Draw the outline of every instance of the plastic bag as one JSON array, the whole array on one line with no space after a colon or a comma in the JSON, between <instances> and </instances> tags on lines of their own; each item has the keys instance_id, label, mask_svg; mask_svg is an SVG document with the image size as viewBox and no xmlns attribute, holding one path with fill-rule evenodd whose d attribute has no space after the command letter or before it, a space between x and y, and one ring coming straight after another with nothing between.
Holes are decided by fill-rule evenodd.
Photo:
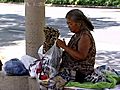
<instances>
[{"instance_id":1,"label":"plastic bag","mask_svg":"<svg viewBox=\"0 0 120 90\"><path fill-rule=\"evenodd\" d=\"M56 41L53 46L44 54L42 52L43 48L41 47L43 47L42 45L38 51L38 53L43 62L43 66L44 68L47 67L51 69L53 69L51 70L55 72L52 72L53 77L55 73L56 74L58 71L60 66L62 53L62 50L56 46ZM53 73L54 73L54 74L53 75ZM52 77L52 76L51 75L51 77Z\"/></svg>"},{"instance_id":2,"label":"plastic bag","mask_svg":"<svg viewBox=\"0 0 120 90\"><path fill-rule=\"evenodd\" d=\"M54 77L54 76L58 74L59 67L60 67L62 52L62 50L56 46L56 42L44 55L43 50L43 45L39 48L38 53L40 58L32 63L31 65L30 63L29 70L30 75L32 78L36 78L40 86L41 89L41 86L45 88L47 88L51 86L52 85L52 81L50 79Z\"/></svg>"},{"instance_id":3,"label":"plastic bag","mask_svg":"<svg viewBox=\"0 0 120 90\"><path fill-rule=\"evenodd\" d=\"M39 59L35 61L29 65L29 73L32 78L36 78L36 77L38 74L39 73L43 72L42 71L42 64L41 59L40 61Z\"/></svg>"},{"instance_id":4,"label":"plastic bag","mask_svg":"<svg viewBox=\"0 0 120 90\"><path fill-rule=\"evenodd\" d=\"M29 75L29 73L27 69L26 69L24 65L19 59L15 58L11 59L9 61L5 62L4 66L4 70L7 75L18 76Z\"/></svg>"},{"instance_id":5,"label":"plastic bag","mask_svg":"<svg viewBox=\"0 0 120 90\"><path fill-rule=\"evenodd\" d=\"M25 56L22 56L20 60L24 65L26 68L27 69L29 69L30 64L33 64L35 60L36 62L37 59L28 55L23 55Z\"/></svg>"},{"instance_id":6,"label":"plastic bag","mask_svg":"<svg viewBox=\"0 0 120 90\"><path fill-rule=\"evenodd\" d=\"M54 76L58 74L59 67L60 67L62 52L62 50L56 46L56 42L44 55L43 50L43 46L40 47L38 51L39 56L40 58L32 63L31 65L30 63L29 70L30 75L32 78L36 78L40 86L41 88L41 86L45 88L51 87L49 86L53 84L51 82L53 81L49 80L54 77Z\"/></svg>"},{"instance_id":7,"label":"plastic bag","mask_svg":"<svg viewBox=\"0 0 120 90\"><path fill-rule=\"evenodd\" d=\"M58 71L60 65L62 53L62 50L56 46L56 42L45 54L44 58L48 58L49 60L48 59L49 65L50 66L52 67L55 68L56 71Z\"/></svg>"}]
</instances>

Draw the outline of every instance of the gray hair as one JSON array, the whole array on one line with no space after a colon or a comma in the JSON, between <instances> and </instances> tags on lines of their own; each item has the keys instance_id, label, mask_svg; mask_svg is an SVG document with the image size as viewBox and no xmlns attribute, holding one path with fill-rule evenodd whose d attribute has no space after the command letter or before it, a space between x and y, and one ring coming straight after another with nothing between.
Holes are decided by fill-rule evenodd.
<instances>
[{"instance_id":1,"label":"gray hair","mask_svg":"<svg viewBox=\"0 0 120 90\"><path fill-rule=\"evenodd\" d=\"M90 21L84 14L81 10L77 9L73 9L71 10L67 13L65 18L71 18L77 23L81 22L82 20L84 22L88 29L88 30L93 31L94 27Z\"/></svg>"}]
</instances>

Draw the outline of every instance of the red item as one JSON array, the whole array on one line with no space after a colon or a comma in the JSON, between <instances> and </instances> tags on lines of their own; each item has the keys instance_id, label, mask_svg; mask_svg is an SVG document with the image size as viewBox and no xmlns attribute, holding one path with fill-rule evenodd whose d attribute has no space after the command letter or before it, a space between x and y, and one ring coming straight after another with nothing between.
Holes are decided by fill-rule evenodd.
<instances>
[{"instance_id":1,"label":"red item","mask_svg":"<svg viewBox=\"0 0 120 90\"><path fill-rule=\"evenodd\" d=\"M48 79L48 76L46 75L41 75L40 78L42 80Z\"/></svg>"},{"instance_id":2,"label":"red item","mask_svg":"<svg viewBox=\"0 0 120 90\"><path fill-rule=\"evenodd\" d=\"M36 69L36 72L37 74L42 72L42 69Z\"/></svg>"}]
</instances>

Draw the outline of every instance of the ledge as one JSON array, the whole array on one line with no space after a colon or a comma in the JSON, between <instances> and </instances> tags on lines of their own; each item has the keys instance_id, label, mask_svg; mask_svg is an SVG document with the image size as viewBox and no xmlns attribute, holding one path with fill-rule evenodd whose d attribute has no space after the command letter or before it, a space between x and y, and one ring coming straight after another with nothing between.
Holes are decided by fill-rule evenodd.
<instances>
[{"instance_id":1,"label":"ledge","mask_svg":"<svg viewBox=\"0 0 120 90\"><path fill-rule=\"evenodd\" d=\"M37 79L33 79L28 76L8 76L4 75L1 71L0 74L0 90L39 90L39 86L36 80Z\"/></svg>"}]
</instances>

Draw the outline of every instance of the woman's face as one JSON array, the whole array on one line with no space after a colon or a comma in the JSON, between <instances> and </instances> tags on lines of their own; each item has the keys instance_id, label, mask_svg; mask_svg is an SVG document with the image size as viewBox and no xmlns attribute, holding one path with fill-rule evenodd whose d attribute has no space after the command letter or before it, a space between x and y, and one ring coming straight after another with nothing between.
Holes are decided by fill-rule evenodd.
<instances>
[{"instance_id":1,"label":"woman's face","mask_svg":"<svg viewBox=\"0 0 120 90\"><path fill-rule=\"evenodd\" d=\"M77 24L79 23L77 23L71 18L67 18L66 21L67 19L68 28L69 28L71 32L76 33L80 31L80 26Z\"/></svg>"}]
</instances>

